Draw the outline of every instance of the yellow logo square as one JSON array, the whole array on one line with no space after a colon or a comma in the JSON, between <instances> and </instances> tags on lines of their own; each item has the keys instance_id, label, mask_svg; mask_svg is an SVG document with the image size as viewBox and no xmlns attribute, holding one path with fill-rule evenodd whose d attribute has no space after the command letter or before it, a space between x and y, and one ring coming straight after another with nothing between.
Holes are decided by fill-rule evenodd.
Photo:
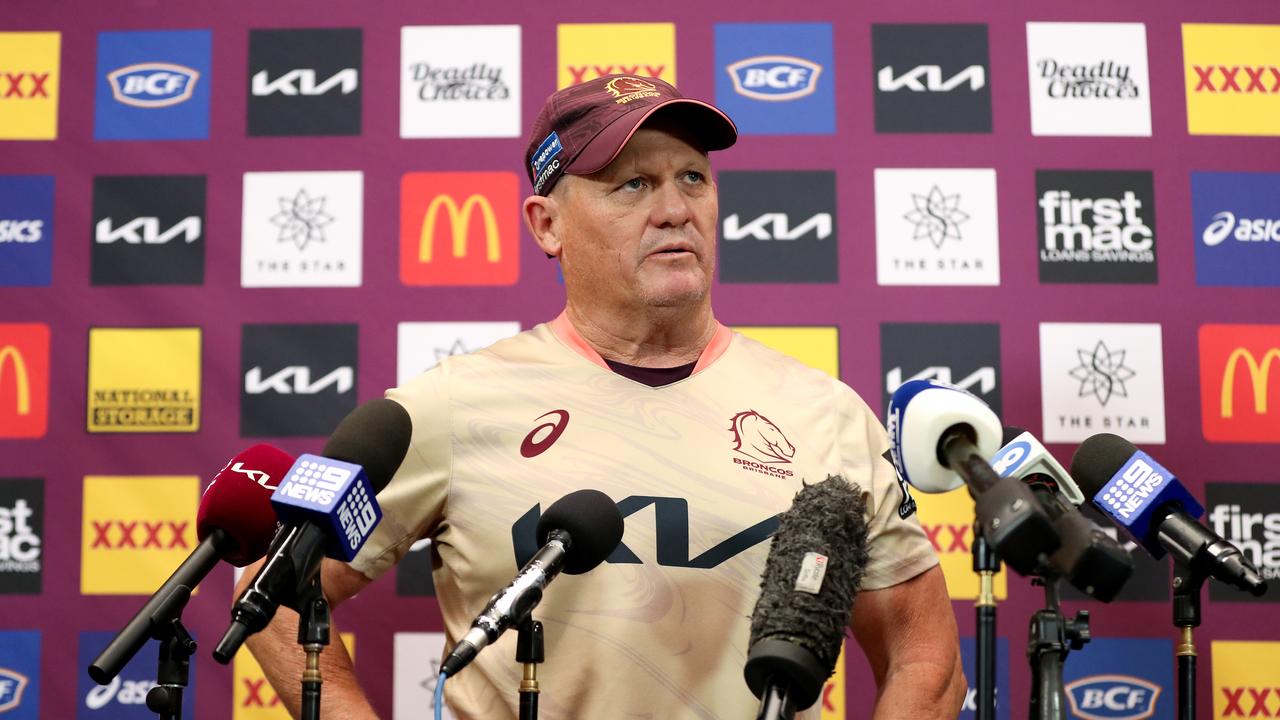
<instances>
[{"instance_id":1,"label":"yellow logo square","mask_svg":"<svg viewBox=\"0 0 1280 720\"><path fill-rule=\"evenodd\" d=\"M200 482L197 476L85 476L83 491L81 573L81 594L148 595L154 593L196 547L195 515L200 495Z\"/></svg>"},{"instance_id":2,"label":"yellow logo square","mask_svg":"<svg viewBox=\"0 0 1280 720\"><path fill-rule=\"evenodd\" d=\"M560 24L557 29L558 51L557 90L606 75L617 74L657 77L673 85L676 83L675 58L675 25L670 23L621 23L617 24Z\"/></svg>"},{"instance_id":3,"label":"yellow logo square","mask_svg":"<svg viewBox=\"0 0 1280 720\"><path fill-rule=\"evenodd\" d=\"M846 684L845 659L849 644L845 642L837 659L837 663L832 675L825 683L818 701L821 712L820 716L821 720L846 720L845 688Z\"/></svg>"},{"instance_id":4,"label":"yellow logo square","mask_svg":"<svg viewBox=\"0 0 1280 720\"><path fill-rule=\"evenodd\" d=\"M1183 24L1182 28L1188 123L1188 133L1195 135L1280 135L1280 25L1202 24Z\"/></svg>"},{"instance_id":5,"label":"yellow logo square","mask_svg":"<svg viewBox=\"0 0 1280 720\"><path fill-rule=\"evenodd\" d=\"M837 328L826 326L801 327L797 326L749 326L733 328L738 332L771 348L788 355L811 367L821 370L835 378L839 379L839 341Z\"/></svg>"},{"instance_id":6,"label":"yellow logo square","mask_svg":"<svg viewBox=\"0 0 1280 720\"><path fill-rule=\"evenodd\" d=\"M0 75L0 140L56 140L60 58L60 32L0 32L0 67L4 70Z\"/></svg>"},{"instance_id":7,"label":"yellow logo square","mask_svg":"<svg viewBox=\"0 0 1280 720\"><path fill-rule=\"evenodd\" d=\"M972 568L973 523L975 519L974 502L967 489L962 487L947 493L937 494L915 493L920 523L938 555L950 596L954 600L974 600L979 595L979 577ZM1003 565L993 580L996 598L1002 600L1007 597L1007 571Z\"/></svg>"},{"instance_id":8,"label":"yellow logo square","mask_svg":"<svg viewBox=\"0 0 1280 720\"><path fill-rule=\"evenodd\" d=\"M242 648L236 655L233 661L233 720L289 720L290 716L274 690L266 679L260 665L246 647ZM338 634L354 663L355 657L355 637L353 633L343 632ZM322 652L334 652L333 643Z\"/></svg>"},{"instance_id":9,"label":"yellow logo square","mask_svg":"<svg viewBox=\"0 0 1280 720\"><path fill-rule=\"evenodd\" d=\"M87 422L89 432L116 433L147 432L195 432L199 429L201 380L201 330L197 328L91 328L89 339Z\"/></svg>"},{"instance_id":10,"label":"yellow logo square","mask_svg":"<svg viewBox=\"0 0 1280 720\"><path fill-rule=\"evenodd\" d=\"M1280 642L1212 641L1211 649L1214 719L1257 717L1274 717L1280 714L1280 672Z\"/></svg>"}]
</instances>

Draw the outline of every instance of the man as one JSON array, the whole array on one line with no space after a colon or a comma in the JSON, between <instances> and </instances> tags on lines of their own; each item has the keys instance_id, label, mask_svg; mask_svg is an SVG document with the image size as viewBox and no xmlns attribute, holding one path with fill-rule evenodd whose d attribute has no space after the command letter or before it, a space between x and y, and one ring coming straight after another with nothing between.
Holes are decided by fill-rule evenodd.
<instances>
[{"instance_id":1,"label":"man","mask_svg":"<svg viewBox=\"0 0 1280 720\"><path fill-rule=\"evenodd\" d=\"M787 509L801 483L838 474L861 487L869 512L871 559L849 623L870 662L879 688L877 718L954 718L964 695L955 623L936 557L913 515L914 505L882 453L888 445L882 427L856 393L840 382L732 332L714 320L709 294L716 261L717 194L707 152L733 145L737 129L717 108L686 98L661 80L614 75L560 91L549 98L531 133L525 164L536 194L524 200L524 218L541 250L560 261L567 293L566 310L556 319L475 354L454 357L388 395L408 408L414 424L413 446L396 476L379 498L385 518L351 566L325 561L322 584L335 605L393 566L419 537L432 537L436 587L450 647L493 593L510 580L531 540L540 509L573 490L595 487L616 500L628 521L622 547L591 573L558 578L534 613L546 627L546 661L540 671L543 718L753 718L758 705L742 679L752 613L776 515ZM515 718L520 674L510 632L446 684L446 698L459 718ZM296 709L301 665L293 614L282 610L271 628L248 643L281 697ZM324 705L327 718L372 717L340 643L326 650Z\"/></svg>"}]
</instances>

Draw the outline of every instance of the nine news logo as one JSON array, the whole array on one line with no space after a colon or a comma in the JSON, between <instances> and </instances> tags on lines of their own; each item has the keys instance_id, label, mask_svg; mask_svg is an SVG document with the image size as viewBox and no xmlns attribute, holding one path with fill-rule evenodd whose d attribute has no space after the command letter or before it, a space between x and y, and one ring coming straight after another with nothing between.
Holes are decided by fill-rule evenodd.
<instances>
[{"instance_id":1,"label":"nine news logo","mask_svg":"<svg viewBox=\"0 0 1280 720\"><path fill-rule=\"evenodd\" d=\"M835 132L835 77L831 23L736 23L715 25L716 105L733 118L740 134L830 134Z\"/></svg>"},{"instance_id":2,"label":"nine news logo","mask_svg":"<svg viewBox=\"0 0 1280 720\"><path fill-rule=\"evenodd\" d=\"M887 407L893 392L906 382L920 379L933 380L953 384L982 399L998 415L1002 415L1002 392L1000 384L1000 333L998 324L953 324L885 323L880 325L881 364L884 381L882 389L881 407Z\"/></svg>"},{"instance_id":3,"label":"nine news logo","mask_svg":"<svg viewBox=\"0 0 1280 720\"><path fill-rule=\"evenodd\" d=\"M249 30L248 136L360 135L362 128L362 31L358 29L290 29L286 30Z\"/></svg>"},{"instance_id":4,"label":"nine news logo","mask_svg":"<svg viewBox=\"0 0 1280 720\"><path fill-rule=\"evenodd\" d=\"M51 284L52 268L54 176L0 176L0 286L47 286Z\"/></svg>"},{"instance_id":5,"label":"nine news logo","mask_svg":"<svg viewBox=\"0 0 1280 720\"><path fill-rule=\"evenodd\" d=\"M86 595L151 595L196 548L195 516L200 494L200 479L195 476L85 476L83 485L80 592Z\"/></svg>"},{"instance_id":6,"label":"nine news logo","mask_svg":"<svg viewBox=\"0 0 1280 720\"><path fill-rule=\"evenodd\" d=\"M925 133L948 132L988 133L992 131L991 87L987 26L983 24L872 24L872 54L876 133Z\"/></svg>"},{"instance_id":7,"label":"nine news logo","mask_svg":"<svg viewBox=\"0 0 1280 720\"><path fill-rule=\"evenodd\" d=\"M1040 323L1040 349L1043 440L1049 443L1059 442L1078 443L1099 432L1112 432L1137 443L1165 443L1164 388L1161 325L1155 324L1121 323Z\"/></svg>"},{"instance_id":8,"label":"nine news logo","mask_svg":"<svg viewBox=\"0 0 1280 720\"><path fill-rule=\"evenodd\" d=\"M494 322L400 322L397 327L397 385L402 386L417 376L435 366L446 357L474 352L520 332L520 323L516 321Z\"/></svg>"},{"instance_id":9,"label":"nine news logo","mask_svg":"<svg viewBox=\"0 0 1280 720\"><path fill-rule=\"evenodd\" d=\"M1008 638L996 637L995 720L1010 720L1012 713L1010 709L1012 695L1010 691L1008 644ZM968 682L968 686L964 702L957 720L977 720L977 689L974 684L977 679L976 670L977 666L976 645L975 639L971 637L960 637L961 660Z\"/></svg>"},{"instance_id":10,"label":"nine news logo","mask_svg":"<svg viewBox=\"0 0 1280 720\"><path fill-rule=\"evenodd\" d=\"M1201 414L1204 438L1214 442L1280 443L1280 403L1273 389L1280 384L1280 325L1222 325L1201 325L1199 332Z\"/></svg>"},{"instance_id":11,"label":"nine news logo","mask_svg":"<svg viewBox=\"0 0 1280 720\"><path fill-rule=\"evenodd\" d=\"M89 328L87 426L90 433L197 432L200 424L201 387L201 328Z\"/></svg>"},{"instance_id":12,"label":"nine news logo","mask_svg":"<svg viewBox=\"0 0 1280 720\"><path fill-rule=\"evenodd\" d=\"M358 326L354 324L247 324L242 327L241 368L240 436L247 437L327 436L356 405L356 379L358 375Z\"/></svg>"},{"instance_id":13,"label":"nine news logo","mask_svg":"<svg viewBox=\"0 0 1280 720\"><path fill-rule=\"evenodd\" d=\"M1280 25L1207 24L1186 23L1181 26L1189 135L1280 136Z\"/></svg>"},{"instance_id":14,"label":"nine news logo","mask_svg":"<svg viewBox=\"0 0 1280 720\"><path fill-rule=\"evenodd\" d=\"M834 378L840 378L839 363L839 332L837 327L831 326L734 326L734 330L745 336L779 352L783 353L813 368L821 370Z\"/></svg>"},{"instance_id":15,"label":"nine news logo","mask_svg":"<svg viewBox=\"0 0 1280 720\"><path fill-rule=\"evenodd\" d=\"M919 522L938 556L950 598L954 600L975 600L979 593L979 578L972 568L972 528L975 519L974 502L966 489L962 487L950 492L939 494L915 493ZM994 578L994 594L999 601L1008 597L1008 571L1003 564Z\"/></svg>"},{"instance_id":16,"label":"nine news logo","mask_svg":"<svg viewBox=\"0 0 1280 720\"><path fill-rule=\"evenodd\" d=\"M211 51L213 34L208 30L184 30L180 31L102 32L98 34L98 47L94 137L98 140L205 140L209 137Z\"/></svg>"},{"instance_id":17,"label":"nine news logo","mask_svg":"<svg viewBox=\"0 0 1280 720\"><path fill-rule=\"evenodd\" d=\"M1037 224L1040 282L1045 283L1130 283L1153 284L1157 282L1155 218L1153 180L1151 171L1089 171L1037 170L1036 174Z\"/></svg>"},{"instance_id":18,"label":"nine news logo","mask_svg":"<svg viewBox=\"0 0 1280 720\"><path fill-rule=\"evenodd\" d=\"M603 76L617 74L659 78L676 86L675 25L671 23L587 23L583 24L561 24L557 26L557 89L561 89Z\"/></svg>"},{"instance_id":19,"label":"nine news logo","mask_svg":"<svg viewBox=\"0 0 1280 720\"><path fill-rule=\"evenodd\" d=\"M91 234L91 285L200 285L204 283L206 178L202 176L109 176L93 178L93 222Z\"/></svg>"},{"instance_id":20,"label":"nine news logo","mask_svg":"<svg viewBox=\"0 0 1280 720\"><path fill-rule=\"evenodd\" d=\"M1276 668L1280 666L1280 642L1211 641L1212 694L1215 720L1237 718L1280 717L1280 694L1276 681Z\"/></svg>"},{"instance_id":21,"label":"nine news logo","mask_svg":"<svg viewBox=\"0 0 1280 720\"><path fill-rule=\"evenodd\" d=\"M158 659L158 642L147 642L125 666L116 678L106 685L98 685L84 672L78 673L77 720L151 720L157 715L149 711L145 705L147 692L156 685L156 671ZM112 631L86 631L79 633L78 667L88 667L116 634ZM181 713L183 717L192 717L197 696L196 673L191 671L184 693Z\"/></svg>"},{"instance_id":22,"label":"nine news logo","mask_svg":"<svg viewBox=\"0 0 1280 720\"><path fill-rule=\"evenodd\" d=\"M0 478L0 594L40 594L42 587L44 520L44 480L39 478Z\"/></svg>"},{"instance_id":23,"label":"nine news logo","mask_svg":"<svg viewBox=\"0 0 1280 720\"><path fill-rule=\"evenodd\" d=\"M0 438L38 438L46 435L48 420L50 369L50 332L48 326L40 323L0 323Z\"/></svg>"},{"instance_id":24,"label":"nine news logo","mask_svg":"<svg viewBox=\"0 0 1280 720\"><path fill-rule=\"evenodd\" d=\"M61 38L61 34L56 32L0 32L0 82L0 140L52 140L57 138L57 123Z\"/></svg>"},{"instance_id":25,"label":"nine news logo","mask_svg":"<svg viewBox=\"0 0 1280 720\"><path fill-rule=\"evenodd\" d=\"M521 125L521 29L519 25L451 26L409 26L401 28L400 132L401 138L443 138L520 137L524 130Z\"/></svg>"},{"instance_id":26,"label":"nine news logo","mask_svg":"<svg viewBox=\"0 0 1280 720\"><path fill-rule=\"evenodd\" d=\"M1280 173L1231 173L1193 172L1191 178L1193 230L1197 284L1203 286L1280 287Z\"/></svg>"},{"instance_id":27,"label":"nine news logo","mask_svg":"<svg viewBox=\"0 0 1280 720\"><path fill-rule=\"evenodd\" d=\"M838 281L838 250L836 222L836 179L834 171L724 171L719 174L721 231L719 241L719 280L725 283L834 283Z\"/></svg>"},{"instance_id":28,"label":"nine news logo","mask_svg":"<svg viewBox=\"0 0 1280 720\"><path fill-rule=\"evenodd\" d=\"M406 173L401 180L400 275L404 285L454 286L459 285L514 285L519 278L518 177L512 172L426 173Z\"/></svg>"},{"instance_id":29,"label":"nine news logo","mask_svg":"<svg viewBox=\"0 0 1280 720\"><path fill-rule=\"evenodd\" d=\"M1140 23L1068 23L1027 22L1028 77L1030 85L1032 134L1038 136L1151 136L1151 115L1145 26Z\"/></svg>"},{"instance_id":30,"label":"nine news logo","mask_svg":"<svg viewBox=\"0 0 1280 720\"><path fill-rule=\"evenodd\" d=\"M1172 656L1173 652L1172 641L1167 639L1094 637L1082 650L1072 651L1063 667L1063 680L1072 717L1087 720L1142 720L1146 718L1169 718L1174 716L1175 697Z\"/></svg>"},{"instance_id":31,"label":"nine news logo","mask_svg":"<svg viewBox=\"0 0 1280 720\"><path fill-rule=\"evenodd\" d=\"M1206 483L1206 513L1204 521L1213 531L1236 546L1268 582L1268 590L1262 597L1258 598L1219 583L1209 583L1210 599L1215 601L1280 603L1280 495L1272 483L1211 483Z\"/></svg>"},{"instance_id":32,"label":"nine news logo","mask_svg":"<svg viewBox=\"0 0 1280 720\"><path fill-rule=\"evenodd\" d=\"M363 172L252 172L244 174L241 245L241 286L248 288L279 287L359 287L362 283L363 223Z\"/></svg>"},{"instance_id":33,"label":"nine news logo","mask_svg":"<svg viewBox=\"0 0 1280 720\"><path fill-rule=\"evenodd\" d=\"M0 714L7 720L38 720L41 716L39 711L40 689L41 634L39 630L0 630Z\"/></svg>"},{"instance_id":34,"label":"nine news logo","mask_svg":"<svg viewBox=\"0 0 1280 720\"><path fill-rule=\"evenodd\" d=\"M879 285L948 285L993 286L1000 282L996 177L995 169L875 169L875 185L877 281Z\"/></svg>"},{"instance_id":35,"label":"nine news logo","mask_svg":"<svg viewBox=\"0 0 1280 720\"><path fill-rule=\"evenodd\" d=\"M243 649L236 654L232 663L233 680L232 709L231 720L290 720L290 715L269 683L252 653ZM356 639L354 633L340 632L331 642L329 652L336 651L336 643L339 639L354 663L356 659ZM429 703L416 709L414 713L420 713L422 707L432 707ZM425 664L422 656L415 659L419 665Z\"/></svg>"}]
</instances>

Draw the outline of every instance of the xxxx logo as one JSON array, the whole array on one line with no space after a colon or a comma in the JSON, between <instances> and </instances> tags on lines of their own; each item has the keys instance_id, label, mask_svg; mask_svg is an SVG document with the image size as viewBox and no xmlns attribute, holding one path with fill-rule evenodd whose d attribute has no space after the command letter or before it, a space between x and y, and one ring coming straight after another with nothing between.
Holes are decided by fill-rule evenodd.
<instances>
[{"instance_id":1,"label":"xxxx logo","mask_svg":"<svg viewBox=\"0 0 1280 720\"><path fill-rule=\"evenodd\" d=\"M189 547L185 535L189 522L161 521L157 522L137 521L118 521L114 520L102 522L91 521L95 536L90 549L104 548L109 549L185 549Z\"/></svg>"},{"instance_id":2,"label":"xxxx logo","mask_svg":"<svg viewBox=\"0 0 1280 720\"><path fill-rule=\"evenodd\" d=\"M566 67L571 76L572 84L578 84L595 77L601 77L614 74L631 75L641 75L651 77L660 77L666 69L666 64L649 65L651 64L617 65L612 64L600 65L570 65Z\"/></svg>"},{"instance_id":3,"label":"xxxx logo","mask_svg":"<svg viewBox=\"0 0 1280 720\"><path fill-rule=\"evenodd\" d=\"M1193 65L1197 78L1196 92L1223 93L1253 93L1258 92L1267 94L1280 92L1280 68L1273 66L1251 66Z\"/></svg>"},{"instance_id":4,"label":"xxxx logo","mask_svg":"<svg viewBox=\"0 0 1280 720\"><path fill-rule=\"evenodd\" d=\"M1280 717L1280 688L1260 687L1222 687L1225 703L1225 708L1220 717Z\"/></svg>"},{"instance_id":5,"label":"xxxx logo","mask_svg":"<svg viewBox=\"0 0 1280 720\"><path fill-rule=\"evenodd\" d=\"M534 422L555 416L555 419L538 425L526 435L521 444L520 451L521 455L526 458L533 458L543 453L555 443L567 427L569 420L569 414L567 410L554 410L537 417Z\"/></svg>"},{"instance_id":6,"label":"xxxx logo","mask_svg":"<svg viewBox=\"0 0 1280 720\"><path fill-rule=\"evenodd\" d=\"M45 85L51 73L30 73L22 72L16 73L2 72L1 74L5 81L6 88L0 96L6 99L11 98L28 99L49 97Z\"/></svg>"},{"instance_id":7,"label":"xxxx logo","mask_svg":"<svg viewBox=\"0 0 1280 720\"><path fill-rule=\"evenodd\" d=\"M962 552L966 553L970 551L970 538L972 530L970 525L940 524L934 525L922 524L922 528L933 546L935 552L942 553Z\"/></svg>"},{"instance_id":8,"label":"xxxx logo","mask_svg":"<svg viewBox=\"0 0 1280 720\"><path fill-rule=\"evenodd\" d=\"M244 698L239 707L244 708L273 708L281 704L280 698L267 683L266 678L241 678L244 691Z\"/></svg>"}]
</instances>

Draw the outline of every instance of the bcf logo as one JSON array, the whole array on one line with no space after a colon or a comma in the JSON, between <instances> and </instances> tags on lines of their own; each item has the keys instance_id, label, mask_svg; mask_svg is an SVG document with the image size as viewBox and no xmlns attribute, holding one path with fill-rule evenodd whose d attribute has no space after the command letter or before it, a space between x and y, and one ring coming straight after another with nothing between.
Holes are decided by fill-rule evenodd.
<instances>
[{"instance_id":1,"label":"bcf logo","mask_svg":"<svg viewBox=\"0 0 1280 720\"><path fill-rule=\"evenodd\" d=\"M1075 716L1092 720L1139 720L1153 716L1161 690L1159 686L1144 679L1125 675L1094 675L1073 682L1065 686Z\"/></svg>"},{"instance_id":2,"label":"bcf logo","mask_svg":"<svg viewBox=\"0 0 1280 720\"><path fill-rule=\"evenodd\" d=\"M817 86L817 81L823 67L805 59L789 56L771 56L748 57L725 68L733 80L735 89L738 93L754 99L768 101L783 101L796 99L813 93Z\"/></svg>"}]
</instances>

